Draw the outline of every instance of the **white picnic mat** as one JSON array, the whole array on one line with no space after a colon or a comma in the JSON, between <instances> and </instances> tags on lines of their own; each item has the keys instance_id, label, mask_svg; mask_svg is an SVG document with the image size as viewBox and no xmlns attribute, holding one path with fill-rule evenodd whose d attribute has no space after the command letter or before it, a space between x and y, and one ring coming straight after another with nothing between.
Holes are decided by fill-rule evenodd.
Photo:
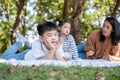
<instances>
[{"instance_id":1,"label":"white picnic mat","mask_svg":"<svg viewBox=\"0 0 120 80\"><path fill-rule=\"evenodd\" d=\"M79 66L84 67L88 66L95 67L113 67L120 66L120 62L112 62L100 59L88 60L90 59L79 59L75 61L76 60L66 61L67 62L52 60L35 60L31 61L19 60L12 59L8 60L0 59L0 63L13 64L11 65L18 66L16 65L23 66L29 66L36 65L37 66L42 65L46 65L61 66L66 66L64 67L73 66Z\"/></svg>"}]
</instances>

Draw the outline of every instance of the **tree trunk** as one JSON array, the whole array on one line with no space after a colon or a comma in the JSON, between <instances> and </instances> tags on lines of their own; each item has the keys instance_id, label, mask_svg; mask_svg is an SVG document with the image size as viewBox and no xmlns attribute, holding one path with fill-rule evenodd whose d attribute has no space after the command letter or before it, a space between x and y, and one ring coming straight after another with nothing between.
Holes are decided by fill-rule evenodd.
<instances>
[{"instance_id":1,"label":"tree trunk","mask_svg":"<svg viewBox=\"0 0 120 80\"><path fill-rule=\"evenodd\" d=\"M63 19L66 20L67 20L68 16L68 9L69 3L68 5L69 1L70 0L64 0L64 4L63 13Z\"/></svg>"},{"instance_id":2,"label":"tree trunk","mask_svg":"<svg viewBox=\"0 0 120 80\"><path fill-rule=\"evenodd\" d=\"M84 4L86 1L87 0L73 0L73 11L71 19L71 27L72 25L71 29L72 27L71 32L75 39L77 45L78 44L79 44L81 40L80 32L81 22L82 15L82 11Z\"/></svg>"},{"instance_id":3,"label":"tree trunk","mask_svg":"<svg viewBox=\"0 0 120 80\"><path fill-rule=\"evenodd\" d=\"M16 31L18 30L19 24L21 20L21 13L23 9L25 2L25 0L20 0L18 1L20 2L16 3L17 7L18 11L17 9L18 13L17 11L17 16L14 24L13 31L11 33L11 43L14 44L12 43L16 42Z\"/></svg>"},{"instance_id":4,"label":"tree trunk","mask_svg":"<svg viewBox=\"0 0 120 80\"><path fill-rule=\"evenodd\" d=\"M26 29L25 24L25 20L23 16L22 17L21 21L22 20L21 22L23 31L22 29L22 32L23 36L25 36Z\"/></svg>"},{"instance_id":5,"label":"tree trunk","mask_svg":"<svg viewBox=\"0 0 120 80\"><path fill-rule=\"evenodd\" d=\"M120 7L120 0L117 0L117 1L112 14L111 15L112 17L116 17L117 13L116 15L119 5Z\"/></svg>"}]
</instances>

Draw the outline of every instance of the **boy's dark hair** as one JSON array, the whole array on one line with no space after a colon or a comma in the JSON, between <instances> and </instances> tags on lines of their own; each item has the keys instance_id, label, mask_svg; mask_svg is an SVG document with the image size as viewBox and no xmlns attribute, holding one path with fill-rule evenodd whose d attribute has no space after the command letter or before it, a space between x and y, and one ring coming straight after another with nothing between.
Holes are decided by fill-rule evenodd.
<instances>
[{"instance_id":1,"label":"boy's dark hair","mask_svg":"<svg viewBox=\"0 0 120 80\"><path fill-rule=\"evenodd\" d=\"M47 22L39 23L37 26L37 30L39 35L42 36L43 36L44 32L47 31L53 30L57 30L57 28L55 24L49 21L45 21Z\"/></svg>"},{"instance_id":2,"label":"boy's dark hair","mask_svg":"<svg viewBox=\"0 0 120 80\"><path fill-rule=\"evenodd\" d=\"M117 45L120 41L120 24L116 18L110 17L108 17L104 20L106 20L112 25L113 31L111 34L111 42L113 45ZM103 42L105 41L105 37L102 33L102 30L100 33L100 41Z\"/></svg>"}]
</instances>

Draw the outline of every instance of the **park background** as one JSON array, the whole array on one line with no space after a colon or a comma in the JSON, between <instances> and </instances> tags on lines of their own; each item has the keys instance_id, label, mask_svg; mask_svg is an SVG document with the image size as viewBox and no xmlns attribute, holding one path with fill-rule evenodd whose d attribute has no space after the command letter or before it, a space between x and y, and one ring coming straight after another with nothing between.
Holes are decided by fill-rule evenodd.
<instances>
[{"instance_id":1,"label":"park background","mask_svg":"<svg viewBox=\"0 0 120 80\"><path fill-rule=\"evenodd\" d=\"M72 26L71 33L75 38L76 44L78 44L85 41L87 36L89 35L91 31L101 28L104 20L107 16L111 16L116 17L120 22L120 0L0 0L0 55L12 44L16 41L16 38L14 34L17 32L21 33L23 36L28 37L31 42L33 42L38 36L36 28L36 25L40 22L46 21L47 20L52 21L56 24L56 18L63 20L67 19L66 20L70 21ZM94 67L90 66L86 67L76 66L65 67L57 66L51 66L53 65L45 66L44 65L36 66L34 65L30 67L26 66L18 66L20 65L15 66L6 64L0 63L0 80L120 80L120 67Z\"/></svg>"}]
</instances>

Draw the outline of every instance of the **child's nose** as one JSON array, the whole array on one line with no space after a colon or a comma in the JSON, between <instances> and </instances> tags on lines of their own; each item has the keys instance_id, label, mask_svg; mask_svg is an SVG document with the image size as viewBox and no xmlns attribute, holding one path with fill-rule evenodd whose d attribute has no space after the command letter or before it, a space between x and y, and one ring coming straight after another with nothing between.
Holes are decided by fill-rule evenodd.
<instances>
[{"instance_id":1,"label":"child's nose","mask_svg":"<svg viewBox=\"0 0 120 80\"><path fill-rule=\"evenodd\" d=\"M52 36L52 39L56 39L56 36Z\"/></svg>"}]
</instances>

